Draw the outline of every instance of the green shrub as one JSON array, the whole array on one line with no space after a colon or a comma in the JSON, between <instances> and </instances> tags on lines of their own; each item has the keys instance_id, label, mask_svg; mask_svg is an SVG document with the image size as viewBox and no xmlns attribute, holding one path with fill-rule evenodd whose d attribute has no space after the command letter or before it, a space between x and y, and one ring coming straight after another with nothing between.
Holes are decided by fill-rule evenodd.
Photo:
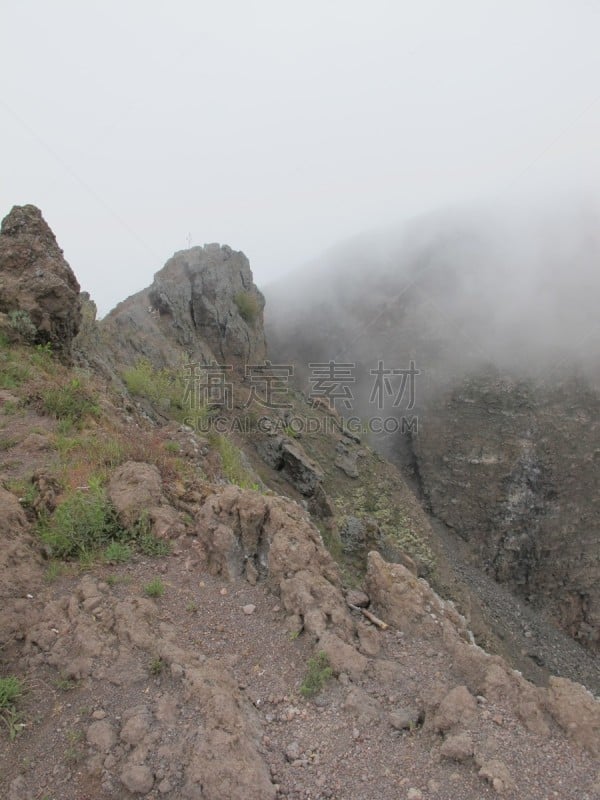
<instances>
[{"instance_id":1,"label":"green shrub","mask_svg":"<svg viewBox=\"0 0 600 800\"><path fill-rule=\"evenodd\" d=\"M35 366L42 369L47 372L51 370L54 365L52 344L48 342L49 343L36 345L30 356L31 363Z\"/></svg>"},{"instance_id":2,"label":"green shrub","mask_svg":"<svg viewBox=\"0 0 600 800\"><path fill-rule=\"evenodd\" d=\"M24 685L16 676L8 676L0 679L0 719L6 725L11 741L15 738L19 731L23 727L19 722L19 715L16 709L16 702L24 694Z\"/></svg>"},{"instance_id":3,"label":"green shrub","mask_svg":"<svg viewBox=\"0 0 600 800\"><path fill-rule=\"evenodd\" d=\"M135 539L135 542L139 551L143 554L150 557L156 557L169 555L171 551L171 546L169 542L156 536L149 532L139 534Z\"/></svg>"},{"instance_id":4,"label":"green shrub","mask_svg":"<svg viewBox=\"0 0 600 800\"><path fill-rule=\"evenodd\" d=\"M109 544L113 540L124 540L126 533L119 524L115 512L106 495L105 491L98 481L91 481L88 489L78 489L69 494L58 506L50 517L40 520L39 525L41 538L50 548L53 556L65 559L88 557Z\"/></svg>"},{"instance_id":5,"label":"green shrub","mask_svg":"<svg viewBox=\"0 0 600 800\"><path fill-rule=\"evenodd\" d=\"M8 676L0 679L0 711L4 711L14 705L15 701L22 696L24 690L22 682L16 676Z\"/></svg>"},{"instance_id":6,"label":"green shrub","mask_svg":"<svg viewBox=\"0 0 600 800\"><path fill-rule=\"evenodd\" d=\"M159 676L164 670L166 665L162 658L157 656L150 661L149 670L151 675L155 676Z\"/></svg>"},{"instance_id":7,"label":"green shrub","mask_svg":"<svg viewBox=\"0 0 600 800\"><path fill-rule=\"evenodd\" d=\"M160 409L168 411L176 418L183 418L184 414L183 401L183 386L182 377L167 369L155 369L148 359L143 358L138 361L135 366L125 369L122 374L123 380L130 394L139 397L145 398Z\"/></svg>"},{"instance_id":8,"label":"green shrub","mask_svg":"<svg viewBox=\"0 0 600 800\"><path fill-rule=\"evenodd\" d=\"M311 697L320 692L326 683L332 677L333 672L329 664L328 657L324 651L320 651L313 657L309 659L307 672L303 681L300 687L300 693L305 697Z\"/></svg>"},{"instance_id":9,"label":"green shrub","mask_svg":"<svg viewBox=\"0 0 600 800\"><path fill-rule=\"evenodd\" d=\"M164 595L165 588L163 583L160 578L155 578L144 586L144 591L147 596L154 598L158 598Z\"/></svg>"},{"instance_id":10,"label":"green shrub","mask_svg":"<svg viewBox=\"0 0 600 800\"><path fill-rule=\"evenodd\" d=\"M114 541L107 545L104 552L104 559L109 563L115 564L128 562L131 559L132 553L130 546L126 543Z\"/></svg>"},{"instance_id":11,"label":"green shrub","mask_svg":"<svg viewBox=\"0 0 600 800\"><path fill-rule=\"evenodd\" d=\"M59 420L67 420L77 425L87 416L97 416L99 412L98 406L91 398L87 390L82 384L81 379L75 378L63 386L46 390L42 395L43 408L45 412Z\"/></svg>"},{"instance_id":12,"label":"green shrub","mask_svg":"<svg viewBox=\"0 0 600 800\"><path fill-rule=\"evenodd\" d=\"M244 466L241 451L226 437L218 434L212 437L211 442L219 452L221 459L223 473L228 480L241 488L257 490L259 487L252 473Z\"/></svg>"},{"instance_id":13,"label":"green shrub","mask_svg":"<svg viewBox=\"0 0 600 800\"><path fill-rule=\"evenodd\" d=\"M28 366L20 361L12 361L9 356L3 354L0 364L0 388L10 390L18 387L30 378L30 371Z\"/></svg>"},{"instance_id":14,"label":"green shrub","mask_svg":"<svg viewBox=\"0 0 600 800\"><path fill-rule=\"evenodd\" d=\"M234 301L243 320L249 324L253 324L256 320L260 312L260 305L255 294L247 291L243 291L235 295Z\"/></svg>"},{"instance_id":15,"label":"green shrub","mask_svg":"<svg viewBox=\"0 0 600 800\"><path fill-rule=\"evenodd\" d=\"M28 312L20 309L10 311L8 315L10 327L26 341L33 344L38 333L36 326L34 325Z\"/></svg>"}]
</instances>

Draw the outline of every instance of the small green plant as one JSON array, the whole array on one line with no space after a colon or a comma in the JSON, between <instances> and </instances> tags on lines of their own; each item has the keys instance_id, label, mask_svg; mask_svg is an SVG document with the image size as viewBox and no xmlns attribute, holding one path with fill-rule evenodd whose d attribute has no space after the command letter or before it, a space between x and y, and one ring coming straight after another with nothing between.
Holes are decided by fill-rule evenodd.
<instances>
[{"instance_id":1,"label":"small green plant","mask_svg":"<svg viewBox=\"0 0 600 800\"><path fill-rule=\"evenodd\" d=\"M171 454L179 454L180 450L180 445L176 442L170 441L165 443L164 447L167 452Z\"/></svg>"},{"instance_id":2,"label":"small green plant","mask_svg":"<svg viewBox=\"0 0 600 800\"><path fill-rule=\"evenodd\" d=\"M169 555L171 551L171 544L166 540L160 538L149 532L140 534L135 541L140 552L144 555L151 557L157 557Z\"/></svg>"},{"instance_id":3,"label":"small green plant","mask_svg":"<svg viewBox=\"0 0 600 800\"><path fill-rule=\"evenodd\" d=\"M58 579L62 575L64 571L64 565L58 561L52 560L48 565L45 574L44 578L47 583L52 583Z\"/></svg>"},{"instance_id":4,"label":"small green plant","mask_svg":"<svg viewBox=\"0 0 600 800\"><path fill-rule=\"evenodd\" d=\"M234 301L243 320L249 324L254 324L260 312L260 305L258 299L255 294L247 291L243 291L235 295Z\"/></svg>"},{"instance_id":5,"label":"small green plant","mask_svg":"<svg viewBox=\"0 0 600 800\"><path fill-rule=\"evenodd\" d=\"M199 609L198 603L194 600L190 600L186 606L186 610L190 613L197 613Z\"/></svg>"},{"instance_id":6,"label":"small green plant","mask_svg":"<svg viewBox=\"0 0 600 800\"><path fill-rule=\"evenodd\" d=\"M149 669L150 673L154 676L159 676L164 671L165 667L165 663L161 657L156 657L150 662Z\"/></svg>"},{"instance_id":7,"label":"small green plant","mask_svg":"<svg viewBox=\"0 0 600 800\"><path fill-rule=\"evenodd\" d=\"M171 551L171 546L169 542L156 536L152 531L152 523L147 513L144 512L130 531L131 537L137 548L142 554L151 557L156 557L169 555Z\"/></svg>"},{"instance_id":8,"label":"small green plant","mask_svg":"<svg viewBox=\"0 0 600 800\"><path fill-rule=\"evenodd\" d=\"M32 482L32 477L10 481L7 486L8 490L10 491L18 497L21 504L24 508L32 508L39 495L39 491L37 485Z\"/></svg>"},{"instance_id":9,"label":"small green plant","mask_svg":"<svg viewBox=\"0 0 600 800\"><path fill-rule=\"evenodd\" d=\"M6 401L2 406L0 410L6 415L12 415L16 414L19 408L18 402L10 401Z\"/></svg>"},{"instance_id":10,"label":"small green plant","mask_svg":"<svg viewBox=\"0 0 600 800\"><path fill-rule=\"evenodd\" d=\"M20 715L16 708L16 704L24 692L24 687L22 681L15 676L8 676L0 679L0 719L6 726L11 741L15 739L18 734L24 725L20 722Z\"/></svg>"},{"instance_id":11,"label":"small green plant","mask_svg":"<svg viewBox=\"0 0 600 800\"><path fill-rule=\"evenodd\" d=\"M68 746L64 754L65 760L68 763L74 764L84 759L85 753L82 746L84 738L83 731L73 730L67 732L66 739L67 737Z\"/></svg>"},{"instance_id":12,"label":"small green plant","mask_svg":"<svg viewBox=\"0 0 600 800\"><path fill-rule=\"evenodd\" d=\"M73 490L55 510L50 517L39 519L38 528L43 542L49 546L54 557L64 559L80 558L84 559L94 555L100 549L106 546L113 540L124 540L126 533L119 524L115 511L109 502L104 489L98 480L90 480L89 488Z\"/></svg>"},{"instance_id":13,"label":"small green plant","mask_svg":"<svg viewBox=\"0 0 600 800\"><path fill-rule=\"evenodd\" d=\"M30 371L28 366L19 361L13 361L7 360L5 356L0 366L0 388L10 390L18 387L30 377Z\"/></svg>"},{"instance_id":14,"label":"small green plant","mask_svg":"<svg viewBox=\"0 0 600 800\"><path fill-rule=\"evenodd\" d=\"M132 583L132 577L124 575L118 575L112 574L106 577L106 583L111 587L113 587L120 584L124 585Z\"/></svg>"},{"instance_id":15,"label":"small green plant","mask_svg":"<svg viewBox=\"0 0 600 800\"><path fill-rule=\"evenodd\" d=\"M48 343L36 345L30 357L31 362L33 365L46 371L52 370L53 364L53 352L51 342L46 342Z\"/></svg>"},{"instance_id":16,"label":"small green plant","mask_svg":"<svg viewBox=\"0 0 600 800\"><path fill-rule=\"evenodd\" d=\"M182 378L172 371L165 369L155 369L148 359L143 358L138 361L135 366L125 369L121 376L128 390L132 395L148 399L154 405L163 410L168 412L177 419L181 419L185 416L184 403L184 387Z\"/></svg>"},{"instance_id":17,"label":"small green plant","mask_svg":"<svg viewBox=\"0 0 600 800\"><path fill-rule=\"evenodd\" d=\"M164 594L165 588L163 583L160 578L155 578L144 586L144 590L145 594L149 597L156 598L161 598Z\"/></svg>"},{"instance_id":18,"label":"small green plant","mask_svg":"<svg viewBox=\"0 0 600 800\"><path fill-rule=\"evenodd\" d=\"M72 679L64 678L60 678L55 681L55 685L58 690L65 692L71 691L77 687L77 681Z\"/></svg>"},{"instance_id":19,"label":"small green plant","mask_svg":"<svg viewBox=\"0 0 600 800\"><path fill-rule=\"evenodd\" d=\"M68 420L77 427L86 416L97 416L99 412L99 407L92 399L88 391L79 378L74 378L64 385L46 390L42 395L43 411L59 420Z\"/></svg>"},{"instance_id":20,"label":"small green plant","mask_svg":"<svg viewBox=\"0 0 600 800\"><path fill-rule=\"evenodd\" d=\"M80 440L76 437L68 435L73 429L72 421L69 419L59 421L59 429L53 438L53 443L55 448L63 459L66 457L72 452L80 447ZM70 430L64 430L67 426Z\"/></svg>"},{"instance_id":21,"label":"small green plant","mask_svg":"<svg viewBox=\"0 0 600 800\"><path fill-rule=\"evenodd\" d=\"M241 452L227 437L220 435L216 435L212 438L212 442L220 454L223 472L225 476L230 482L235 484L244 489L257 489L258 485L251 472L244 465Z\"/></svg>"},{"instance_id":22,"label":"small green plant","mask_svg":"<svg viewBox=\"0 0 600 800\"><path fill-rule=\"evenodd\" d=\"M130 546L126 543L114 541L107 545L104 551L104 558L107 563L117 564L122 563L126 563L131 559L132 553Z\"/></svg>"},{"instance_id":23,"label":"small green plant","mask_svg":"<svg viewBox=\"0 0 600 800\"><path fill-rule=\"evenodd\" d=\"M309 659L307 672L303 681L300 687L300 693L305 697L311 697L320 692L328 680L332 677L333 673L327 655L324 651L320 651L313 657Z\"/></svg>"},{"instance_id":24,"label":"small green plant","mask_svg":"<svg viewBox=\"0 0 600 800\"><path fill-rule=\"evenodd\" d=\"M32 321L28 312L21 309L16 309L9 312L8 317L10 327L24 339L27 343L33 343L36 337L38 332L36 327Z\"/></svg>"}]
</instances>

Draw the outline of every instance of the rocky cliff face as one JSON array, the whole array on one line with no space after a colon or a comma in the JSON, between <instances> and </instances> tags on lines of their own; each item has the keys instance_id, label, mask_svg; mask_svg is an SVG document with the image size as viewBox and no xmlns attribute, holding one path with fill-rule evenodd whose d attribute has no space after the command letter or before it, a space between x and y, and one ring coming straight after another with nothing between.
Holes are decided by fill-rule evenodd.
<instances>
[{"instance_id":1,"label":"rocky cliff face","mask_svg":"<svg viewBox=\"0 0 600 800\"><path fill-rule=\"evenodd\" d=\"M184 353L189 360L207 363L230 364L243 370L244 363L262 363L266 353L263 323L264 298L253 283L252 273L246 256L226 246L211 244L176 253L155 276L151 286L119 304L101 323L107 345L120 363L129 363L142 356L161 366L176 366Z\"/></svg>"},{"instance_id":2,"label":"rocky cliff face","mask_svg":"<svg viewBox=\"0 0 600 800\"><path fill-rule=\"evenodd\" d=\"M43 344L50 343L55 351L65 357L69 356L72 342L79 329L81 318L79 303L79 285L73 272L66 261L53 233L45 221L39 209L32 205L15 206L2 222L0 233L0 311L3 316L2 327L10 334L32 342Z\"/></svg>"},{"instance_id":3,"label":"rocky cliff face","mask_svg":"<svg viewBox=\"0 0 600 800\"><path fill-rule=\"evenodd\" d=\"M412 440L424 497L432 513L472 545L484 567L499 581L506 582L535 603L553 607L561 626L577 639L590 646L598 647L600 636L600 594L598 590L598 511L596 502L600 478L597 467L600 452L599 397L583 380L558 381L549 389L483 372L447 392L427 414L420 435Z\"/></svg>"},{"instance_id":4,"label":"rocky cliff face","mask_svg":"<svg viewBox=\"0 0 600 800\"><path fill-rule=\"evenodd\" d=\"M347 252L319 277L319 291L313 298L307 288L311 278L305 274L287 279L284 285L267 291L268 309L267 330L274 359L294 361L307 377L307 363L334 360L355 363L354 410L366 420L374 415L418 417L418 432L370 437L373 445L403 468L431 514L468 543L477 564L531 602L551 611L564 630L593 650L600 644L600 516L597 503L600 395L591 314L595 289L591 280L588 293L575 300L572 288L556 295L544 273L529 295L529 307L523 297L527 278L518 279L520 264L495 263L496 248L486 249L475 236L422 236L397 251L378 252L379 243ZM400 379L392 376L383 411L368 402L376 380L370 373L380 359L388 369L406 369L413 358L418 369L414 407L407 410L408 392L398 407L393 406ZM590 237L562 270L570 275L584 252L593 258L595 237ZM546 239L547 263L557 259ZM285 299L295 297L293 309Z\"/></svg>"}]
</instances>

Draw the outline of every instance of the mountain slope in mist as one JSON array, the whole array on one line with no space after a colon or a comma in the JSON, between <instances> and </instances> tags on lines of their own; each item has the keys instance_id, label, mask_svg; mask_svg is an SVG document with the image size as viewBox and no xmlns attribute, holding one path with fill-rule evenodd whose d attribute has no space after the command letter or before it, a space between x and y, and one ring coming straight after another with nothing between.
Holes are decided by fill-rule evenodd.
<instances>
[{"instance_id":1,"label":"mountain slope in mist","mask_svg":"<svg viewBox=\"0 0 600 800\"><path fill-rule=\"evenodd\" d=\"M310 393L315 361L353 364L353 409L339 409L366 419L410 417L408 430L377 438L376 444L405 468L432 514L470 543L479 562L499 580L505 581L533 602L550 603L559 622L569 633L593 648L600 642L599 519L595 501L600 489L596 464L600 448L598 377L600 372L597 306L600 293L600 213L594 203L571 203L562 208L502 209L430 215L394 231L360 237L333 250L319 262L267 289L267 333L273 360L294 362L304 389ZM402 373L415 366L414 396L401 392ZM398 373L386 373L387 384L382 383L381 368Z\"/></svg>"}]
</instances>

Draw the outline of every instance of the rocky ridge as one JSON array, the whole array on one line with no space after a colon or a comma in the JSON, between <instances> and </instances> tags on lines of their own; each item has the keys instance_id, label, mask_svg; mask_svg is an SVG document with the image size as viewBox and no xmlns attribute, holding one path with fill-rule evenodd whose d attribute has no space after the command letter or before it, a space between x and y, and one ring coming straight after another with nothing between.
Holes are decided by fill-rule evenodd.
<instances>
[{"instance_id":1,"label":"rocky ridge","mask_svg":"<svg viewBox=\"0 0 600 800\"><path fill-rule=\"evenodd\" d=\"M103 359L107 372L72 371L26 345L3 345L5 374L15 376L13 358L37 368L0 397L5 447L0 535L2 560L1 673L23 675L28 690L19 706L15 741L1 740L0 788L8 800L108 798L303 798L443 800L491 797L584 799L600 796L600 702L583 687L562 677L535 686L501 659L475 645L467 620L422 577L434 568L426 543L431 533L421 508L392 470L352 433L293 435L286 412L272 414L264 431L249 438L232 471L233 444L165 418L165 409L130 397L114 368L118 347L127 349L126 365L141 355L162 367L166 352L181 354L178 315L143 310L145 292L128 306L131 335ZM60 563L40 540L40 525L71 501L101 496L111 525L134 536L169 544L170 554L157 559L139 550L78 565ZM223 295L235 304L226 324L231 335L221 351L235 358L261 354L262 330L257 326L254 346L236 301L237 286ZM76 425L48 414L48 397L73 388L88 401ZM215 342L203 344L194 326L193 353L214 352ZM100 349L104 334L91 326L87 340ZM152 330L166 341L162 351L144 335ZM364 475L372 475L379 491L375 497ZM123 316L106 324L127 327ZM99 349L82 360L94 365Z\"/></svg>"}]
</instances>

